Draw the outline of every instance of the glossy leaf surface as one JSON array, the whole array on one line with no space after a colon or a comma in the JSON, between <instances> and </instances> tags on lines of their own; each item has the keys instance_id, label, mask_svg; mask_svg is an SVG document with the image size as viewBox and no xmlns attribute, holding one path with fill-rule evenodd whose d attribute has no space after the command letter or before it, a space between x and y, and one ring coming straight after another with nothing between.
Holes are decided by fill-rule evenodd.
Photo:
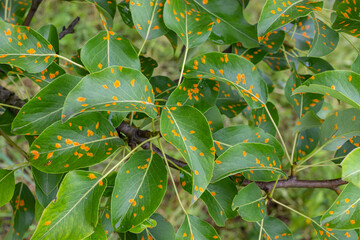
<instances>
[{"instance_id":1,"label":"glossy leaf surface","mask_svg":"<svg viewBox=\"0 0 360 240\"><path fill-rule=\"evenodd\" d=\"M4 169L0 169L0 189L2 189L0 192L0 207L1 207L10 201L13 196L15 188L15 182L14 171Z\"/></svg>"},{"instance_id":2,"label":"glossy leaf surface","mask_svg":"<svg viewBox=\"0 0 360 240\"><path fill-rule=\"evenodd\" d=\"M152 155L150 151L142 151L134 154L122 167L118 173L115 184L111 200L111 214L112 224L118 232L125 232L138 225L151 216L160 204L166 191L167 185L167 172L164 164L161 158L157 155Z\"/></svg>"},{"instance_id":3,"label":"glossy leaf surface","mask_svg":"<svg viewBox=\"0 0 360 240\"><path fill-rule=\"evenodd\" d=\"M45 173L40 171L35 168L32 168L33 177L37 185L44 193L44 194L48 195L57 187L61 180L63 176L63 174L51 174Z\"/></svg>"},{"instance_id":4,"label":"glossy leaf surface","mask_svg":"<svg viewBox=\"0 0 360 240\"><path fill-rule=\"evenodd\" d=\"M200 240L216 239L220 239L220 238L215 229L208 223L202 220L197 217L190 215L186 215L184 220L176 235L176 239L189 240L195 239Z\"/></svg>"},{"instance_id":5,"label":"glossy leaf surface","mask_svg":"<svg viewBox=\"0 0 360 240\"><path fill-rule=\"evenodd\" d=\"M355 230L345 231L347 230L337 230L330 228L325 225L326 226L320 226L314 223L312 223L313 226L317 235L318 239L323 240L356 240L358 239L358 235ZM321 215L320 217L313 218L313 220L320 224Z\"/></svg>"},{"instance_id":6,"label":"glossy leaf surface","mask_svg":"<svg viewBox=\"0 0 360 240\"><path fill-rule=\"evenodd\" d=\"M360 5L359 1L343 1L337 6L336 11L336 18L332 26L335 30L338 30L344 32L353 36L358 37L360 36L360 32L359 25L360 17L357 10L359 9Z\"/></svg>"},{"instance_id":7,"label":"glossy leaf surface","mask_svg":"<svg viewBox=\"0 0 360 240\"><path fill-rule=\"evenodd\" d=\"M45 69L52 63L55 58L55 52L53 46L43 37L38 33L28 27L11 25L4 22L0 20L0 63L11 64L15 66L19 67L31 73L39 72Z\"/></svg>"},{"instance_id":8,"label":"glossy leaf surface","mask_svg":"<svg viewBox=\"0 0 360 240\"><path fill-rule=\"evenodd\" d=\"M284 222L283 222L277 218L266 216L263 223L262 239L266 240L270 239L285 240L293 240L293 236L291 232ZM260 226L260 222L258 222L258 230Z\"/></svg>"},{"instance_id":9,"label":"glossy leaf surface","mask_svg":"<svg viewBox=\"0 0 360 240\"><path fill-rule=\"evenodd\" d=\"M178 1L167 1L165 5L164 12L164 20L167 27L175 32L180 38L186 47L191 48L198 46L205 42L209 36L211 32L213 23L209 15L204 12L199 10L198 7L193 4L190 1L180 0Z\"/></svg>"},{"instance_id":10,"label":"glossy leaf surface","mask_svg":"<svg viewBox=\"0 0 360 240\"><path fill-rule=\"evenodd\" d=\"M257 183L252 182L247 186L240 190L233 200L232 208L238 211L241 217L245 220L250 222L261 221L265 217L266 213L266 208L265 199L262 195L262 190L255 184Z\"/></svg>"},{"instance_id":11,"label":"glossy leaf surface","mask_svg":"<svg viewBox=\"0 0 360 240\"><path fill-rule=\"evenodd\" d=\"M60 187L56 201L51 202L44 211L39 222L36 230L31 239L66 239L70 238L77 239L81 239L91 235L98 221L98 210L102 194L106 187L106 181L100 180L101 176L100 174L86 171L73 171L66 175Z\"/></svg>"},{"instance_id":12,"label":"glossy leaf surface","mask_svg":"<svg viewBox=\"0 0 360 240\"><path fill-rule=\"evenodd\" d=\"M214 172L212 182L216 182L228 176L240 173L246 178L253 181L271 181L276 180L277 176L281 175L285 176L285 174L281 169L281 162L277 155L274 152L274 147L270 145L259 143L239 143L229 149L217 158L215 162Z\"/></svg>"},{"instance_id":13,"label":"glossy leaf surface","mask_svg":"<svg viewBox=\"0 0 360 240\"><path fill-rule=\"evenodd\" d=\"M138 71L134 69L118 67L109 67L99 72L90 74L83 78L77 86L70 92L65 101L63 112L63 121L72 117L76 114L85 111L89 112L96 111L129 112L129 111L144 112L154 119L159 111L155 108L154 101L154 96L152 92L152 88L147 78Z\"/></svg>"},{"instance_id":14,"label":"glossy leaf surface","mask_svg":"<svg viewBox=\"0 0 360 240\"><path fill-rule=\"evenodd\" d=\"M107 67L112 66L119 66L132 68L136 69L140 69L140 61L133 47L129 41L118 34L114 32L110 31L101 31L94 37L86 42L86 44L82 47L80 57L82 62L86 68L90 73L97 72Z\"/></svg>"},{"instance_id":15,"label":"glossy leaf surface","mask_svg":"<svg viewBox=\"0 0 360 240\"><path fill-rule=\"evenodd\" d=\"M213 172L215 149L214 147L210 129L206 119L199 111L192 107L186 106L177 107L173 106L172 107L168 106L163 111L161 116L160 129L162 135L166 140L176 147L189 165L193 172L192 176L194 180L193 187L193 201L196 201L201 195L207 187L210 181Z\"/></svg>"},{"instance_id":16,"label":"glossy leaf surface","mask_svg":"<svg viewBox=\"0 0 360 240\"><path fill-rule=\"evenodd\" d=\"M65 74L58 78L51 83L34 96L30 101L25 104L15 118L12 124L12 129L14 133L19 134L34 135L38 135L50 125L55 122L61 119L61 113L63 109L63 105L66 97L71 90L77 85L81 78Z\"/></svg>"},{"instance_id":17,"label":"glossy leaf surface","mask_svg":"<svg viewBox=\"0 0 360 240\"><path fill-rule=\"evenodd\" d=\"M360 152L360 148L356 148L345 157L341 164L342 168L342 179L351 183L360 188L360 166L359 162Z\"/></svg>"},{"instance_id":18,"label":"glossy leaf surface","mask_svg":"<svg viewBox=\"0 0 360 240\"><path fill-rule=\"evenodd\" d=\"M114 152L118 148L122 145L124 145L123 141L119 138L115 129L108 120L98 113L90 113L88 114L83 114L63 124L59 121L47 128L33 143L30 148L30 161L32 166L44 172L51 173L59 173L71 171L71 170L96 164L104 160Z\"/></svg>"},{"instance_id":19,"label":"glossy leaf surface","mask_svg":"<svg viewBox=\"0 0 360 240\"><path fill-rule=\"evenodd\" d=\"M239 56L232 54L214 53L209 53L193 58L186 64L185 73L185 78L206 78L232 84L237 87L242 94L246 102L253 108L258 108L267 102L267 88L266 84L253 64L247 60Z\"/></svg>"}]
</instances>

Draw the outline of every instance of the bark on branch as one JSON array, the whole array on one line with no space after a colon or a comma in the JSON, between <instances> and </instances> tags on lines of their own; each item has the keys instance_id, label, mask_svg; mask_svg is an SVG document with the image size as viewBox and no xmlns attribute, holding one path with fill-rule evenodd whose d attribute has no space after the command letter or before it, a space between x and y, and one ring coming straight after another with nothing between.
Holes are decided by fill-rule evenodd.
<instances>
[{"instance_id":1,"label":"bark on branch","mask_svg":"<svg viewBox=\"0 0 360 240\"><path fill-rule=\"evenodd\" d=\"M32 3L29 11L24 21L23 25L25 26L29 26L38 8L42 1L43 0L32 0Z\"/></svg>"},{"instance_id":2,"label":"bark on branch","mask_svg":"<svg viewBox=\"0 0 360 240\"><path fill-rule=\"evenodd\" d=\"M74 28L76 25L80 20L79 16L78 18L77 16L70 24L67 28L64 25L62 30L59 34L59 40L60 40L65 36L68 34L74 33Z\"/></svg>"}]
</instances>

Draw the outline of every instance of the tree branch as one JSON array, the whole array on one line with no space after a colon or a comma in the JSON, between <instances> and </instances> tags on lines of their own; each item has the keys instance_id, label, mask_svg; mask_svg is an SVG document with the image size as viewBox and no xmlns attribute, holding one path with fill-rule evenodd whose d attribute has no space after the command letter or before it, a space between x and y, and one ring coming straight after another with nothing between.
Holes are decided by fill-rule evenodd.
<instances>
[{"instance_id":1,"label":"tree branch","mask_svg":"<svg viewBox=\"0 0 360 240\"><path fill-rule=\"evenodd\" d=\"M42 1L43 0L32 0L32 3L29 11L24 21L23 25L25 26L29 26L31 21L32 21L33 17L35 14L38 8Z\"/></svg>"},{"instance_id":2,"label":"tree branch","mask_svg":"<svg viewBox=\"0 0 360 240\"><path fill-rule=\"evenodd\" d=\"M79 16L78 18L77 16L70 24L67 28L64 25L62 30L59 34L59 40L60 40L65 36L68 34L74 33L74 28L76 25L80 20Z\"/></svg>"},{"instance_id":3,"label":"tree branch","mask_svg":"<svg viewBox=\"0 0 360 240\"><path fill-rule=\"evenodd\" d=\"M347 184L347 182L339 178L338 179L324 180L299 180L294 177L283 180L279 180L277 184L276 188L326 188L331 189L339 193L338 187L342 185ZM138 145L152 137L152 133L148 131L141 130L134 127L123 121L116 129L120 137L128 139L128 143L131 148L135 148L137 144ZM26 103L19 98L12 92L3 87L0 86L0 103L3 103L20 107ZM178 160L166 154L167 158L172 162L168 163L175 169L182 168L187 165L186 163ZM275 181L271 182L255 182L262 190L269 192L273 188ZM152 145L152 150L161 156L163 155L160 149L154 145ZM150 149L150 143L147 143L142 146L143 149ZM245 186L251 183L249 180L244 180L242 185ZM10 109L13 111L15 110L17 115L17 109Z\"/></svg>"}]
</instances>

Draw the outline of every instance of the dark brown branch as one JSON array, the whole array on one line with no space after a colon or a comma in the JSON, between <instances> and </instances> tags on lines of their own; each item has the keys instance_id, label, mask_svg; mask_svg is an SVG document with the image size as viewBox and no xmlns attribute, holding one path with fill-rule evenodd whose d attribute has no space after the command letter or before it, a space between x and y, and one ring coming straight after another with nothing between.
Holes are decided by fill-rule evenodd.
<instances>
[{"instance_id":1,"label":"dark brown branch","mask_svg":"<svg viewBox=\"0 0 360 240\"><path fill-rule=\"evenodd\" d=\"M20 108L25 104L25 101L24 101L17 96L16 95L15 93L9 90L4 87L0 86L0 103L3 103L9 105L16 106ZM14 108L9 108L10 112L11 110L15 115L20 111Z\"/></svg>"},{"instance_id":2,"label":"dark brown branch","mask_svg":"<svg viewBox=\"0 0 360 240\"><path fill-rule=\"evenodd\" d=\"M29 26L31 21L32 21L33 17L35 14L38 8L42 1L43 0L32 0L32 3L29 11L24 21L23 25L25 26Z\"/></svg>"},{"instance_id":3,"label":"dark brown branch","mask_svg":"<svg viewBox=\"0 0 360 240\"><path fill-rule=\"evenodd\" d=\"M64 25L62 30L59 34L59 40L61 39L68 34L74 33L74 28L79 21L80 21L80 18L78 17L76 17L67 28Z\"/></svg>"},{"instance_id":4,"label":"dark brown branch","mask_svg":"<svg viewBox=\"0 0 360 240\"><path fill-rule=\"evenodd\" d=\"M277 184L276 188L326 188L331 189L335 191L339 194L339 186L346 184L348 183L340 178L329 180L299 180L294 177L283 180L279 180ZM145 141L151 137L152 133L148 131L141 130L131 126L127 123L123 121L116 129L120 137L127 137L129 146L133 148L137 145ZM3 87L0 86L0 103L3 103L20 107L26 103L19 98L12 92ZM170 166L177 169L178 167L182 168L187 165L186 163L178 160L166 154L166 156L170 161ZM256 182L257 185L262 189L267 192L271 191L273 187L275 182ZM161 150L153 144L152 147L153 151L157 153L161 156L163 156ZM145 149L150 149L150 143L147 143L142 146ZM248 185L251 182L249 180L245 180L242 184L244 186Z\"/></svg>"}]
</instances>

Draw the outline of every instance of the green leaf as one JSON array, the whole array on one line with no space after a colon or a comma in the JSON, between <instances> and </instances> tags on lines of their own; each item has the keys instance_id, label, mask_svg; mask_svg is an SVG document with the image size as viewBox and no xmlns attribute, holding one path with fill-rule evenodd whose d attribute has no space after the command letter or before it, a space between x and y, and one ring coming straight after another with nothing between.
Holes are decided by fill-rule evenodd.
<instances>
[{"instance_id":1,"label":"green leaf","mask_svg":"<svg viewBox=\"0 0 360 240\"><path fill-rule=\"evenodd\" d=\"M35 168L32 168L33 177L35 181L39 187L44 193L44 194L49 195L59 184L63 176L63 174L51 174L45 173L40 171Z\"/></svg>"},{"instance_id":2,"label":"green leaf","mask_svg":"<svg viewBox=\"0 0 360 240\"><path fill-rule=\"evenodd\" d=\"M311 110L307 112L306 112L304 116L301 118L299 120L296 124L295 128L294 129L295 132L300 131L301 131L317 127L320 127L323 121Z\"/></svg>"},{"instance_id":3,"label":"green leaf","mask_svg":"<svg viewBox=\"0 0 360 240\"><path fill-rule=\"evenodd\" d=\"M339 100L347 103L359 109L360 109L360 75L356 73L349 71L337 70L332 71L328 71L321 73L315 75L305 82L299 87L294 90L293 93L294 94L306 92L316 93L325 95L329 95Z\"/></svg>"},{"instance_id":4,"label":"green leaf","mask_svg":"<svg viewBox=\"0 0 360 240\"><path fill-rule=\"evenodd\" d=\"M119 12L122 19L125 24L132 28L135 28L134 25L132 18L132 15L130 9L129 2L122 1L117 5L118 7Z\"/></svg>"},{"instance_id":5,"label":"green leaf","mask_svg":"<svg viewBox=\"0 0 360 240\"><path fill-rule=\"evenodd\" d=\"M28 27L22 26L17 26L0 21L0 63L11 64L31 73L35 73L40 72L47 68L51 64L55 58L55 52L53 46L43 37L38 33Z\"/></svg>"},{"instance_id":6,"label":"green leaf","mask_svg":"<svg viewBox=\"0 0 360 240\"><path fill-rule=\"evenodd\" d=\"M287 176L281 169L281 162L278 156L275 154L274 147L270 145L259 143L239 143L230 148L216 159L212 181L212 182L216 182L226 177L240 173L246 178L253 181L275 181L277 177L279 175Z\"/></svg>"},{"instance_id":7,"label":"green leaf","mask_svg":"<svg viewBox=\"0 0 360 240\"><path fill-rule=\"evenodd\" d=\"M83 78L80 82L68 95L65 101L63 112L63 121L70 118L79 113L85 111L89 112L98 111L125 112L133 111L136 112L144 112L152 118L156 117L158 111L154 104L154 96L152 92L152 88L147 78L138 71L130 68L114 67L110 67L98 72L90 74Z\"/></svg>"},{"instance_id":8,"label":"green leaf","mask_svg":"<svg viewBox=\"0 0 360 240\"><path fill-rule=\"evenodd\" d=\"M305 16L307 17L302 17L297 19L294 23L294 24L290 23L283 27L282 26L282 30L289 31L288 34L292 35L293 33L293 40L295 43L296 48L305 51L310 49L312 45L311 46L316 30L315 32L315 27L314 22L311 16ZM295 31L290 31L296 28Z\"/></svg>"},{"instance_id":9,"label":"green leaf","mask_svg":"<svg viewBox=\"0 0 360 240\"><path fill-rule=\"evenodd\" d=\"M36 230L31 239L82 239L92 234L98 221L98 214L100 199L106 187L106 181L101 180L101 174L85 171L73 171L66 175L60 187L56 201L51 202L44 211L39 222Z\"/></svg>"},{"instance_id":10,"label":"green leaf","mask_svg":"<svg viewBox=\"0 0 360 240\"><path fill-rule=\"evenodd\" d=\"M278 1L267 0L262 10L258 24L258 36L260 37L271 31L275 30L283 26L297 18L302 17L307 15L313 11L321 11L323 2L316 2L305 0Z\"/></svg>"},{"instance_id":11,"label":"green leaf","mask_svg":"<svg viewBox=\"0 0 360 240\"><path fill-rule=\"evenodd\" d=\"M0 169L0 189L2 189L0 192L0 207L1 207L10 201L13 196L15 188L15 182L14 171L2 169Z\"/></svg>"},{"instance_id":12,"label":"green leaf","mask_svg":"<svg viewBox=\"0 0 360 240\"><path fill-rule=\"evenodd\" d=\"M24 20L25 14L27 13L31 6L31 0L14 1L0 0L1 7L0 8L0 16L4 21L15 24L22 24ZM7 6L7 9L4 7Z\"/></svg>"},{"instance_id":13,"label":"green leaf","mask_svg":"<svg viewBox=\"0 0 360 240\"><path fill-rule=\"evenodd\" d=\"M112 66L119 66L132 68L140 70L140 61L133 47L129 41L118 34L112 31L101 31L94 37L86 42L86 44L82 47L80 55L81 60L84 65L90 73L97 72L107 67Z\"/></svg>"},{"instance_id":14,"label":"green leaf","mask_svg":"<svg viewBox=\"0 0 360 240\"><path fill-rule=\"evenodd\" d=\"M125 232L140 224L145 220L151 216L161 203L167 188L167 172L164 164L162 160L158 155L154 155L149 151L141 151L134 154L121 168L117 176L111 200L111 218L114 229L119 232Z\"/></svg>"},{"instance_id":15,"label":"green leaf","mask_svg":"<svg viewBox=\"0 0 360 240\"><path fill-rule=\"evenodd\" d=\"M170 30L169 30L167 34L165 34L166 39L167 38L171 45L173 49L174 54L175 54L177 47L178 43L178 39L177 35L174 31Z\"/></svg>"},{"instance_id":16,"label":"green leaf","mask_svg":"<svg viewBox=\"0 0 360 240\"><path fill-rule=\"evenodd\" d=\"M165 4L164 13L164 20L167 27L175 32L180 38L184 44L188 48L192 48L200 45L205 42L208 38L211 32L213 24L209 15L201 10L195 5L191 2L183 0L175 1L167 0Z\"/></svg>"},{"instance_id":17,"label":"green leaf","mask_svg":"<svg viewBox=\"0 0 360 240\"><path fill-rule=\"evenodd\" d=\"M257 183L252 182L238 192L233 201L232 209L237 210L242 218L247 221L252 222L261 221L266 215L266 210L265 197L261 196L263 195L261 189L255 184Z\"/></svg>"},{"instance_id":18,"label":"green leaf","mask_svg":"<svg viewBox=\"0 0 360 240\"><path fill-rule=\"evenodd\" d=\"M155 68L159 66L158 65L156 61L150 57L146 57L142 55L140 57L139 55L141 66L141 72L149 79L152 75Z\"/></svg>"},{"instance_id":19,"label":"green leaf","mask_svg":"<svg viewBox=\"0 0 360 240\"><path fill-rule=\"evenodd\" d=\"M351 66L351 70L359 74L360 74L360 55L359 53L357 57Z\"/></svg>"},{"instance_id":20,"label":"green leaf","mask_svg":"<svg viewBox=\"0 0 360 240\"><path fill-rule=\"evenodd\" d=\"M154 91L155 97L155 99L167 99L177 86L171 79L165 76L155 76L150 78L150 82Z\"/></svg>"},{"instance_id":21,"label":"green leaf","mask_svg":"<svg viewBox=\"0 0 360 240\"><path fill-rule=\"evenodd\" d=\"M89 72L83 68L81 68L77 66L70 63L66 63L70 66L71 66L70 71L72 67L73 71L74 69L76 73L81 76L85 76L90 73ZM80 57L80 55L81 49L79 49L77 50L75 55L71 57L71 60L79 64L80 65L84 66L84 65L81 60Z\"/></svg>"},{"instance_id":22,"label":"green leaf","mask_svg":"<svg viewBox=\"0 0 360 240\"><path fill-rule=\"evenodd\" d=\"M11 136L15 134L13 134L11 132L11 126L14 119L16 115L8 108L0 115L0 129L2 129L6 134Z\"/></svg>"},{"instance_id":23,"label":"green leaf","mask_svg":"<svg viewBox=\"0 0 360 240\"><path fill-rule=\"evenodd\" d=\"M325 147L324 149L332 151L339 149L346 141L354 136L360 136L360 110L352 108L351 109L347 109L339 112L335 112L335 114L330 116L326 118L321 127L320 132L320 145Z\"/></svg>"},{"instance_id":24,"label":"green leaf","mask_svg":"<svg viewBox=\"0 0 360 240\"><path fill-rule=\"evenodd\" d=\"M325 60L321 58L313 57L298 57L297 60L314 73L318 73L330 70L334 70L334 68Z\"/></svg>"},{"instance_id":25,"label":"green leaf","mask_svg":"<svg viewBox=\"0 0 360 240\"><path fill-rule=\"evenodd\" d=\"M293 237L291 232L286 225L282 221L277 218L271 217L266 215L264 219L262 232L263 238L261 239L267 240L271 239L284 240L293 240ZM260 222L257 222L257 229L259 229L261 224Z\"/></svg>"},{"instance_id":26,"label":"green leaf","mask_svg":"<svg viewBox=\"0 0 360 240\"><path fill-rule=\"evenodd\" d=\"M144 231L148 228L156 227L156 221L150 218L147 219L140 224L130 229L129 232L130 232L134 233L139 234Z\"/></svg>"},{"instance_id":27,"label":"green leaf","mask_svg":"<svg viewBox=\"0 0 360 240\"><path fill-rule=\"evenodd\" d=\"M147 231L142 232L138 238L143 237L144 240L152 240L150 239L157 240L175 240L175 232L173 226L161 215L157 213L155 213L149 218L156 221L156 226L154 227L148 228ZM149 235L147 233L148 231Z\"/></svg>"},{"instance_id":28,"label":"green leaf","mask_svg":"<svg viewBox=\"0 0 360 240\"><path fill-rule=\"evenodd\" d=\"M221 114L219 110L215 105L214 107L212 107L204 113L204 115L206 118L210 127L210 129L212 132L213 133L223 128L224 126L223 120Z\"/></svg>"},{"instance_id":29,"label":"green leaf","mask_svg":"<svg viewBox=\"0 0 360 240\"><path fill-rule=\"evenodd\" d=\"M184 105L188 106L192 106L196 108L200 111L204 113L210 108L215 105L218 94L219 88L219 82L203 79L184 79L180 86L176 88L169 98L166 104L170 106L176 106L176 105L180 106Z\"/></svg>"},{"instance_id":30,"label":"green leaf","mask_svg":"<svg viewBox=\"0 0 360 240\"><path fill-rule=\"evenodd\" d=\"M108 28L111 28L113 24L113 20L116 10L116 0L87 0L87 2L92 3L94 3L100 14L105 18L106 24ZM103 24L105 25L104 21Z\"/></svg>"},{"instance_id":31,"label":"green leaf","mask_svg":"<svg viewBox=\"0 0 360 240\"><path fill-rule=\"evenodd\" d=\"M106 240L107 238L105 231L101 225L102 224L98 223L94 230L93 234L86 238L84 239L87 240Z\"/></svg>"},{"instance_id":32,"label":"green leaf","mask_svg":"<svg viewBox=\"0 0 360 240\"><path fill-rule=\"evenodd\" d=\"M359 37L360 36L360 32L359 25L360 17L357 11L360 7L360 3L357 1L342 1L341 3L337 5L336 10L336 18L334 22L333 23L332 28L339 31L344 32L351 35L355 37Z\"/></svg>"},{"instance_id":33,"label":"green leaf","mask_svg":"<svg viewBox=\"0 0 360 240\"><path fill-rule=\"evenodd\" d=\"M141 0L130 1L130 9L132 16L133 21L135 28L142 37L146 40L154 39L163 35L168 31L163 21L163 11L165 0L157 0L153 1Z\"/></svg>"},{"instance_id":34,"label":"green leaf","mask_svg":"<svg viewBox=\"0 0 360 240\"><path fill-rule=\"evenodd\" d=\"M356 148L347 155L344 159L341 164L342 168L342 179L351 183L360 188L360 165L358 160L360 155L360 148Z\"/></svg>"},{"instance_id":35,"label":"green leaf","mask_svg":"<svg viewBox=\"0 0 360 240\"><path fill-rule=\"evenodd\" d=\"M193 185L193 202L197 200L208 186L213 172L215 149L214 147L210 129L206 119L201 113L201 112L192 107L186 106L176 107L165 107L161 115L160 128L161 134L166 140L176 147L189 165L193 172L192 176L194 180Z\"/></svg>"},{"instance_id":36,"label":"green leaf","mask_svg":"<svg viewBox=\"0 0 360 240\"><path fill-rule=\"evenodd\" d=\"M318 239L323 240L356 240L358 239L358 235L355 230L346 231L338 230L337 230L323 226L320 226L314 223L312 223L313 226L317 235ZM320 220L321 216L319 216L315 218L312 219L315 221L320 224Z\"/></svg>"},{"instance_id":37,"label":"green leaf","mask_svg":"<svg viewBox=\"0 0 360 240\"><path fill-rule=\"evenodd\" d=\"M13 239L23 239L24 234L28 230L29 226L33 223L35 214L35 200L33 195L29 188L25 184L20 182L15 185L15 189L14 194L10 203L11 203L13 210L13 225L11 230L9 230L13 232Z\"/></svg>"},{"instance_id":38,"label":"green leaf","mask_svg":"<svg viewBox=\"0 0 360 240\"><path fill-rule=\"evenodd\" d=\"M71 76L66 74L56 79L50 84L43 89L37 94L28 102L23 106L15 118L12 124L12 130L15 134L32 135L38 135L45 130L48 126L57 121L61 119L61 113L63 109L63 105L66 97L71 90L77 85L80 80L80 77Z\"/></svg>"},{"instance_id":39,"label":"green leaf","mask_svg":"<svg viewBox=\"0 0 360 240\"><path fill-rule=\"evenodd\" d=\"M252 109L252 114L253 118L254 126L258 127L262 129L266 132L274 136L277 134L276 128L271 120L271 119L265 108L266 107L264 107L256 109ZM266 105L269 111L271 116L275 123L277 127L279 123L279 117L278 112L274 104L270 102L269 101Z\"/></svg>"},{"instance_id":40,"label":"green leaf","mask_svg":"<svg viewBox=\"0 0 360 240\"><path fill-rule=\"evenodd\" d=\"M276 53L270 53L264 57L264 60L269 66L273 71L281 71L289 68L289 66L287 61L283 50L281 49ZM296 69L299 64L299 62L298 60L287 53L287 56L289 63L294 63ZM292 54L294 51L290 48L285 47L286 51L286 52L290 52L291 50Z\"/></svg>"},{"instance_id":41,"label":"green leaf","mask_svg":"<svg viewBox=\"0 0 360 240\"><path fill-rule=\"evenodd\" d=\"M39 28L37 32L40 34L51 43L52 47L53 46L56 53L59 53L59 39L58 32L55 26L51 24L47 24L49 25L45 25L40 28Z\"/></svg>"},{"instance_id":42,"label":"green leaf","mask_svg":"<svg viewBox=\"0 0 360 240\"><path fill-rule=\"evenodd\" d=\"M340 147L336 152L334 156L334 158L337 158L333 162L337 164L340 164L346 155L356 148L360 146L360 136L355 136L351 138Z\"/></svg>"},{"instance_id":43,"label":"green leaf","mask_svg":"<svg viewBox=\"0 0 360 240\"><path fill-rule=\"evenodd\" d=\"M339 41L339 34L324 23L318 19L312 14L314 22L316 32L315 33L311 48L308 54L309 57L319 57L324 56L332 52L336 47Z\"/></svg>"},{"instance_id":44,"label":"green leaf","mask_svg":"<svg viewBox=\"0 0 360 240\"><path fill-rule=\"evenodd\" d=\"M233 181L228 178L227 178L215 183L210 183L204 193L200 197L206 205L210 216L212 217L215 222L217 226L225 226L225 221L230 218L234 217L238 214L231 209L233 199L237 193L236 187ZM186 191L191 194L192 190L192 176L187 173L190 172L190 167L186 166L182 168L186 171L181 170L179 175L182 188Z\"/></svg>"},{"instance_id":45,"label":"green leaf","mask_svg":"<svg viewBox=\"0 0 360 240\"><path fill-rule=\"evenodd\" d=\"M217 233L215 229L208 223L202 220L197 217L190 215L186 214L185 218L176 235L176 240L190 240L194 239L199 240L220 239L220 237Z\"/></svg>"},{"instance_id":46,"label":"green leaf","mask_svg":"<svg viewBox=\"0 0 360 240\"><path fill-rule=\"evenodd\" d=\"M211 37L213 41L219 44L231 44L237 42L241 42L245 47L249 48L253 47L257 47L259 44L257 40L256 27L248 23L244 17L243 12L243 8L240 1L234 0L210 1L194 0L194 2L205 10L210 15L215 23L213 28Z\"/></svg>"},{"instance_id":47,"label":"green leaf","mask_svg":"<svg viewBox=\"0 0 360 240\"><path fill-rule=\"evenodd\" d=\"M229 83L219 82L219 94L217 99L216 104L222 114L223 114L229 118L231 118L235 117L240 113L246 108L247 104L243 98L239 96L239 95L238 91L232 89L231 84Z\"/></svg>"},{"instance_id":48,"label":"green leaf","mask_svg":"<svg viewBox=\"0 0 360 240\"><path fill-rule=\"evenodd\" d=\"M258 108L267 102L267 88L266 84L253 64L247 60L239 56L232 54L214 53L209 53L196 57L189 61L186 65L184 76L187 78L206 78L232 84L237 87L242 94L245 100L251 108Z\"/></svg>"},{"instance_id":49,"label":"green leaf","mask_svg":"<svg viewBox=\"0 0 360 240\"><path fill-rule=\"evenodd\" d=\"M99 113L90 113L88 114L83 114L63 124L59 121L47 128L32 144L29 151L30 162L32 166L43 172L50 173L61 173L96 164L104 160L122 145L124 145L123 141L119 138L115 129L108 120Z\"/></svg>"},{"instance_id":50,"label":"green leaf","mask_svg":"<svg viewBox=\"0 0 360 240\"><path fill-rule=\"evenodd\" d=\"M106 203L105 208L102 213L101 218L101 224L105 231L105 233L107 236L108 238L114 231L114 230L112 226L111 219L111 212L110 208L111 204L111 198L108 198L108 200Z\"/></svg>"},{"instance_id":51,"label":"green leaf","mask_svg":"<svg viewBox=\"0 0 360 240\"><path fill-rule=\"evenodd\" d=\"M332 205L321 218L321 224L329 228L333 228L341 230L356 229L360 228L360 203L359 205L360 199L360 193L359 188L349 182L340 194Z\"/></svg>"},{"instance_id":52,"label":"green leaf","mask_svg":"<svg viewBox=\"0 0 360 240\"><path fill-rule=\"evenodd\" d=\"M300 160L303 156L304 157L312 152L317 146L319 142L319 135L320 129L317 127L313 128L310 128L299 132L298 139L297 137L296 147L294 155L294 159Z\"/></svg>"},{"instance_id":53,"label":"green leaf","mask_svg":"<svg viewBox=\"0 0 360 240\"><path fill-rule=\"evenodd\" d=\"M303 93L294 95L294 92L296 92L296 89L310 77L309 75L300 75L294 70L290 77L287 81L285 88L285 95L287 99L294 108L296 112L299 117L303 117L305 113L311 110L316 113L320 110L323 104L324 100L324 96L319 94L307 93Z\"/></svg>"},{"instance_id":54,"label":"green leaf","mask_svg":"<svg viewBox=\"0 0 360 240\"><path fill-rule=\"evenodd\" d=\"M58 191L58 187L55 187L48 195L44 193L37 183L35 183L35 191L36 197L38 201L43 208L45 208L49 205L52 200L56 199L56 196Z\"/></svg>"},{"instance_id":55,"label":"green leaf","mask_svg":"<svg viewBox=\"0 0 360 240\"><path fill-rule=\"evenodd\" d=\"M247 142L252 143L265 143L273 146L275 149L279 159L282 159L284 155L284 152L281 145L275 137L270 134L259 128L245 125L238 125L224 128L220 130L213 134L216 150L217 155L219 156L227 150L237 144L242 142L247 143Z\"/></svg>"}]
</instances>

